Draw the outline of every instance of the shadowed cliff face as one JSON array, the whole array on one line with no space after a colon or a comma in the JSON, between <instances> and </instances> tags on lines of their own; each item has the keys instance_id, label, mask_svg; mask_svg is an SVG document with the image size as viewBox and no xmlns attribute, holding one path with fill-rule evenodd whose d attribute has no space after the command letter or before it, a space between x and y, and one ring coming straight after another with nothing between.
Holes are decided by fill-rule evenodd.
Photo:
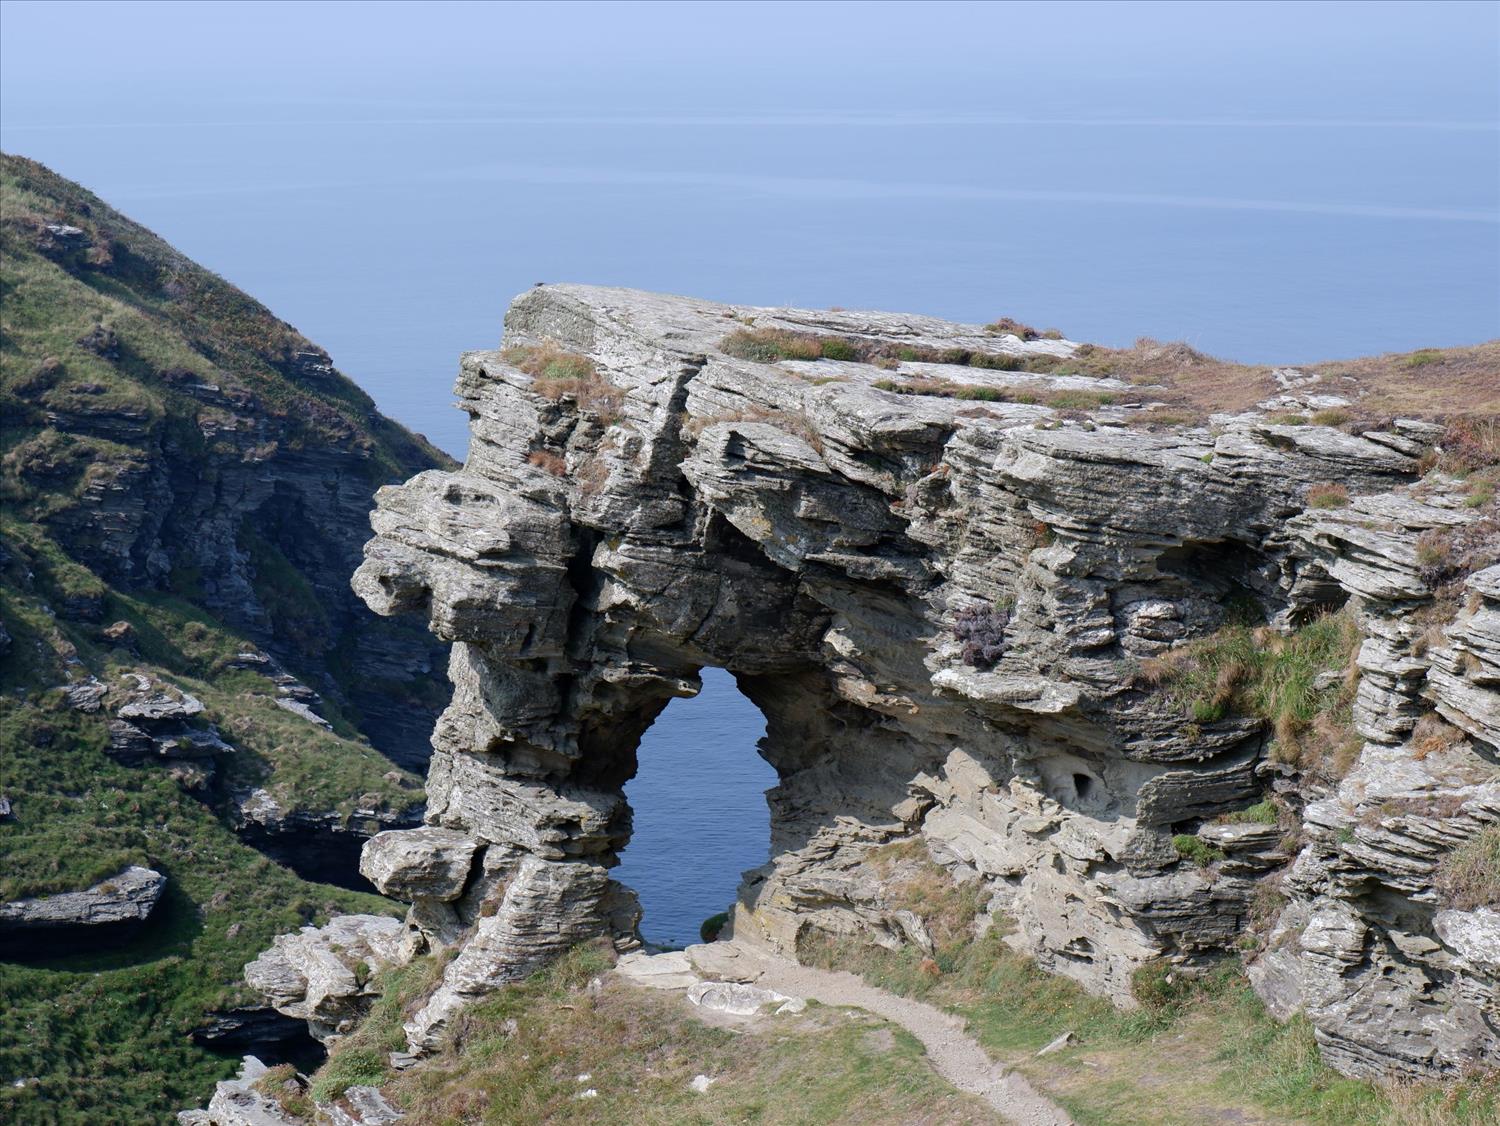
<instances>
[{"instance_id":1,"label":"shadowed cliff face","mask_svg":"<svg viewBox=\"0 0 1500 1126\"><path fill-rule=\"evenodd\" d=\"M172 594L274 652L286 666L344 709L375 745L400 765L422 768L432 719L445 701L441 648L407 624L379 621L348 592L347 575L357 564L371 495L380 484L452 462L423 439L379 414L370 398L334 368L327 354L251 299L81 188L24 158L4 156L0 163L8 205L0 231L5 258L4 378L0 382L4 435L6 534L36 557L61 555L72 576L51 576L53 609L69 620L103 625L109 589Z\"/></svg>"},{"instance_id":2,"label":"shadowed cliff face","mask_svg":"<svg viewBox=\"0 0 1500 1126\"><path fill-rule=\"evenodd\" d=\"M703 666L727 668L768 720L761 753L776 767L770 864L745 876L733 924L735 937L792 954L819 931L891 945L925 940L861 861L872 846L915 835L1018 924L1012 940L1049 968L1130 1006L1135 972L1163 958L1189 971L1253 942L1255 983L1277 1011L1307 1010L1331 1063L1351 1073L1439 1073L1500 1057L1494 1010L1500 927L1493 903L1446 903L1432 885L1445 858L1500 819L1500 586L1492 501L1429 467L1444 428L1421 420L1359 419L1358 385L1291 369L1245 375L1268 386L1266 407L1195 418L1179 385L1101 374L1099 354L1068 342L898 315L733 308L627 291L565 286L533 289L510 309L504 351L466 354L457 387L473 423L469 464L382 490L355 589L377 613L420 612L452 650L453 701L435 730L426 829L378 836L365 851L365 871L382 889L412 901L410 943L460 946L438 991L406 1029L414 1046L433 1047L461 1005L597 932L635 943L633 897L607 875L631 828L623 793L640 736L670 698L694 693Z\"/></svg>"}]
</instances>

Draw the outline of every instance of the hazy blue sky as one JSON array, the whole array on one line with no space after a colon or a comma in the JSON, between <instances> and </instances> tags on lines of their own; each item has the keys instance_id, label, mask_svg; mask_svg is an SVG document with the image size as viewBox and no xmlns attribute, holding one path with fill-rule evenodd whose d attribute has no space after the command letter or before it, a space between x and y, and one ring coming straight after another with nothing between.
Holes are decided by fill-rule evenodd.
<instances>
[{"instance_id":1,"label":"hazy blue sky","mask_svg":"<svg viewBox=\"0 0 1500 1126\"><path fill-rule=\"evenodd\" d=\"M1249 361L1280 362L1473 341L1500 335L1500 7L1493 3L703 4L47 3L0 3L0 143L76 179L265 302L321 344L393 414L458 452L466 439L448 392L458 351L495 344L505 303L537 279L629 285L734 301L909 309L973 321L1009 314L1111 345L1152 334Z\"/></svg>"},{"instance_id":2,"label":"hazy blue sky","mask_svg":"<svg viewBox=\"0 0 1500 1126\"><path fill-rule=\"evenodd\" d=\"M540 98L602 110L803 109L810 97L818 110L1065 111L1118 116L1142 107L1156 115L1163 86L1196 91L1180 112L1335 113L1361 118L1395 117L1493 121L1496 115L1497 9L1493 3L890 3L880 4L680 3L474 4L452 3L7 3L3 4L3 87L6 116L36 120L62 114L103 89L123 103L91 106L100 120L121 120L151 101L184 118L222 109L222 98L235 93L271 112L319 97L327 106L365 113L381 100L400 112L450 110L475 100L547 110ZM1307 91L1321 86L1319 106L1306 105ZM1097 100L1101 87L1118 95L1110 105ZM195 96L205 83L214 89L208 101Z\"/></svg>"}]
</instances>

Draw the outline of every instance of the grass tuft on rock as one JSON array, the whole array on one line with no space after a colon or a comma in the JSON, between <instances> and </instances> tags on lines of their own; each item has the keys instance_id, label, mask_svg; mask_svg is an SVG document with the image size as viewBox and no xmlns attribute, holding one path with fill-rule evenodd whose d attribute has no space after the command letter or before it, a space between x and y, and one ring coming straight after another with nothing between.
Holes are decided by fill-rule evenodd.
<instances>
[{"instance_id":1,"label":"grass tuft on rock","mask_svg":"<svg viewBox=\"0 0 1500 1126\"><path fill-rule=\"evenodd\" d=\"M1275 758L1339 775L1349 766L1349 741L1352 736L1350 710L1356 685L1353 662L1362 638L1351 612L1340 611L1322 615L1286 636L1265 627L1234 624L1146 663L1142 671L1145 682L1158 684L1193 723L1215 723L1234 715L1257 717L1269 724L1276 737Z\"/></svg>"},{"instance_id":2,"label":"grass tuft on rock","mask_svg":"<svg viewBox=\"0 0 1500 1126\"><path fill-rule=\"evenodd\" d=\"M1473 910L1480 907L1500 907L1500 825L1490 825L1446 854L1439 864L1433 880L1445 905L1458 910Z\"/></svg>"}]
</instances>

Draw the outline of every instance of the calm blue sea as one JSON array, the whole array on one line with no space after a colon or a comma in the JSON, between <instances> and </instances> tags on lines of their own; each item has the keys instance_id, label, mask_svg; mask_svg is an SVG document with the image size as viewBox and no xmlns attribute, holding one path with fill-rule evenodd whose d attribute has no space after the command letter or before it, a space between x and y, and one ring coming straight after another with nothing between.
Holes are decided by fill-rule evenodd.
<instances>
[{"instance_id":1,"label":"calm blue sea","mask_svg":"<svg viewBox=\"0 0 1500 1126\"><path fill-rule=\"evenodd\" d=\"M1479 341L1500 335L1500 161L1495 4L279 4L7 4L0 8L0 144L77 180L260 299L318 343L394 417L462 456L467 428L449 393L459 351L496 345L508 300L538 280L626 285L748 303L908 310L979 322L1005 315L1113 346L1147 334L1249 362L1293 362ZM740 871L766 859L768 769L753 752L762 719L722 674L707 673L702 697L674 703L648 735L631 793L638 829L620 874L642 893L652 937L682 943L731 900Z\"/></svg>"},{"instance_id":2,"label":"calm blue sea","mask_svg":"<svg viewBox=\"0 0 1500 1126\"><path fill-rule=\"evenodd\" d=\"M776 784L777 774L753 749L766 728L758 708L737 691L732 676L720 669L704 669L702 692L695 698L672 701L644 738L639 753L640 773L625 789L634 813L634 835L614 876L639 892L644 912L643 931L652 941L681 947L699 941L699 926L706 918L730 908L741 873L768 860L769 826L764 793Z\"/></svg>"}]
</instances>

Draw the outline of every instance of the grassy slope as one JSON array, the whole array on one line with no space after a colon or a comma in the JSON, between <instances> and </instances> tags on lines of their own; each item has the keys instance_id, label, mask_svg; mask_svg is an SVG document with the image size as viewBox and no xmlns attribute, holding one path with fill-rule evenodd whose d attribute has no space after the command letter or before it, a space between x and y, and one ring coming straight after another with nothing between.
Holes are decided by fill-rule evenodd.
<instances>
[{"instance_id":1,"label":"grassy slope","mask_svg":"<svg viewBox=\"0 0 1500 1126\"><path fill-rule=\"evenodd\" d=\"M1082 1126L1184 1126L1213 1121L1271 1124L1294 1122L1334 1126L1484 1126L1500 1117L1500 1076L1453 1084L1386 1088L1341 1076L1322 1064L1308 1022L1298 1019L1282 1025L1267 1014L1234 962L1204 980L1166 977L1153 966L1139 972L1135 989L1143 1007L1125 1014L1066 978L1049 975L1005 943L1003 918L977 942L967 932L977 904L971 890L954 885L945 871L905 844L890 846L873 862L906 865L907 879L894 885L905 906L922 916L939 944L933 960L911 947L895 952L841 942L820 943L803 953L810 960L855 971L884 988L928 1001L964 1016L971 1031L991 1055L1023 1073L1064 1105ZM1037 1051L1068 1031L1078 1039L1070 1047L1038 1058Z\"/></svg>"},{"instance_id":2,"label":"grassy slope","mask_svg":"<svg viewBox=\"0 0 1500 1126\"><path fill-rule=\"evenodd\" d=\"M400 810L422 799L418 781L372 749L350 717L325 704L335 731L328 733L275 707L272 682L225 664L249 642L196 601L197 575L173 574L174 591L112 587L62 548L55 523L76 512L85 489L140 474L164 450L210 474L244 449L203 435L232 412L197 401L178 388L185 382L215 383L283 449L340 449L374 486L446 458L375 411L370 399L337 373L309 381L298 378L294 354L313 346L259 305L82 190L30 161L0 158L0 298L0 444L5 456L0 537L0 618L13 643L0 660L0 792L15 802L15 817L0 824L0 898L87 886L136 861L170 876L169 895L152 928L128 949L41 965L0 964L0 1120L43 1123L169 1121L172 1109L200 1102L233 1064L193 1046L186 1035L207 1009L247 999L240 968L280 933L333 912L390 910L386 901L304 881L239 843L220 817L154 766L124 767L105 756L105 717L69 710L55 686L90 673L112 684L123 670L143 670L192 692L237 752L225 768L232 782L265 785L289 808L350 810L358 798ZM317 609L294 567L250 543L278 590L285 620L317 627ZM54 220L82 227L90 250L43 253L39 227ZM136 652L107 640L102 625L131 622ZM104 614L92 625L67 611L75 599L102 601ZM85 340L101 324L114 334L114 355L102 355Z\"/></svg>"},{"instance_id":3,"label":"grassy slope","mask_svg":"<svg viewBox=\"0 0 1500 1126\"><path fill-rule=\"evenodd\" d=\"M752 1023L716 1026L699 1018L680 992L664 995L605 978L597 988L587 984L609 966L605 956L585 945L526 982L505 988L465 1012L453 1045L417 1069L394 1075L384 1066L386 1052L405 1043L400 1031L401 1013L437 979L431 958L388 976L384 996L365 1025L338 1047L313 1082L312 1094L321 1099L336 1097L350 1083L377 1083L408 1112L411 1126L456 1124L606 1123L673 1124L761 1123L767 1126L855 1123L883 1126L920 1122L934 1126L977 1126L999 1120L984 1104L949 1087L926 1063L920 1043L903 1030L866 1014L811 1005L802 1016L760 1017ZM699 1073L715 1079L707 1093L692 1092L689 1083ZM579 1099L580 1090L596 1089L597 1098Z\"/></svg>"}]
</instances>

